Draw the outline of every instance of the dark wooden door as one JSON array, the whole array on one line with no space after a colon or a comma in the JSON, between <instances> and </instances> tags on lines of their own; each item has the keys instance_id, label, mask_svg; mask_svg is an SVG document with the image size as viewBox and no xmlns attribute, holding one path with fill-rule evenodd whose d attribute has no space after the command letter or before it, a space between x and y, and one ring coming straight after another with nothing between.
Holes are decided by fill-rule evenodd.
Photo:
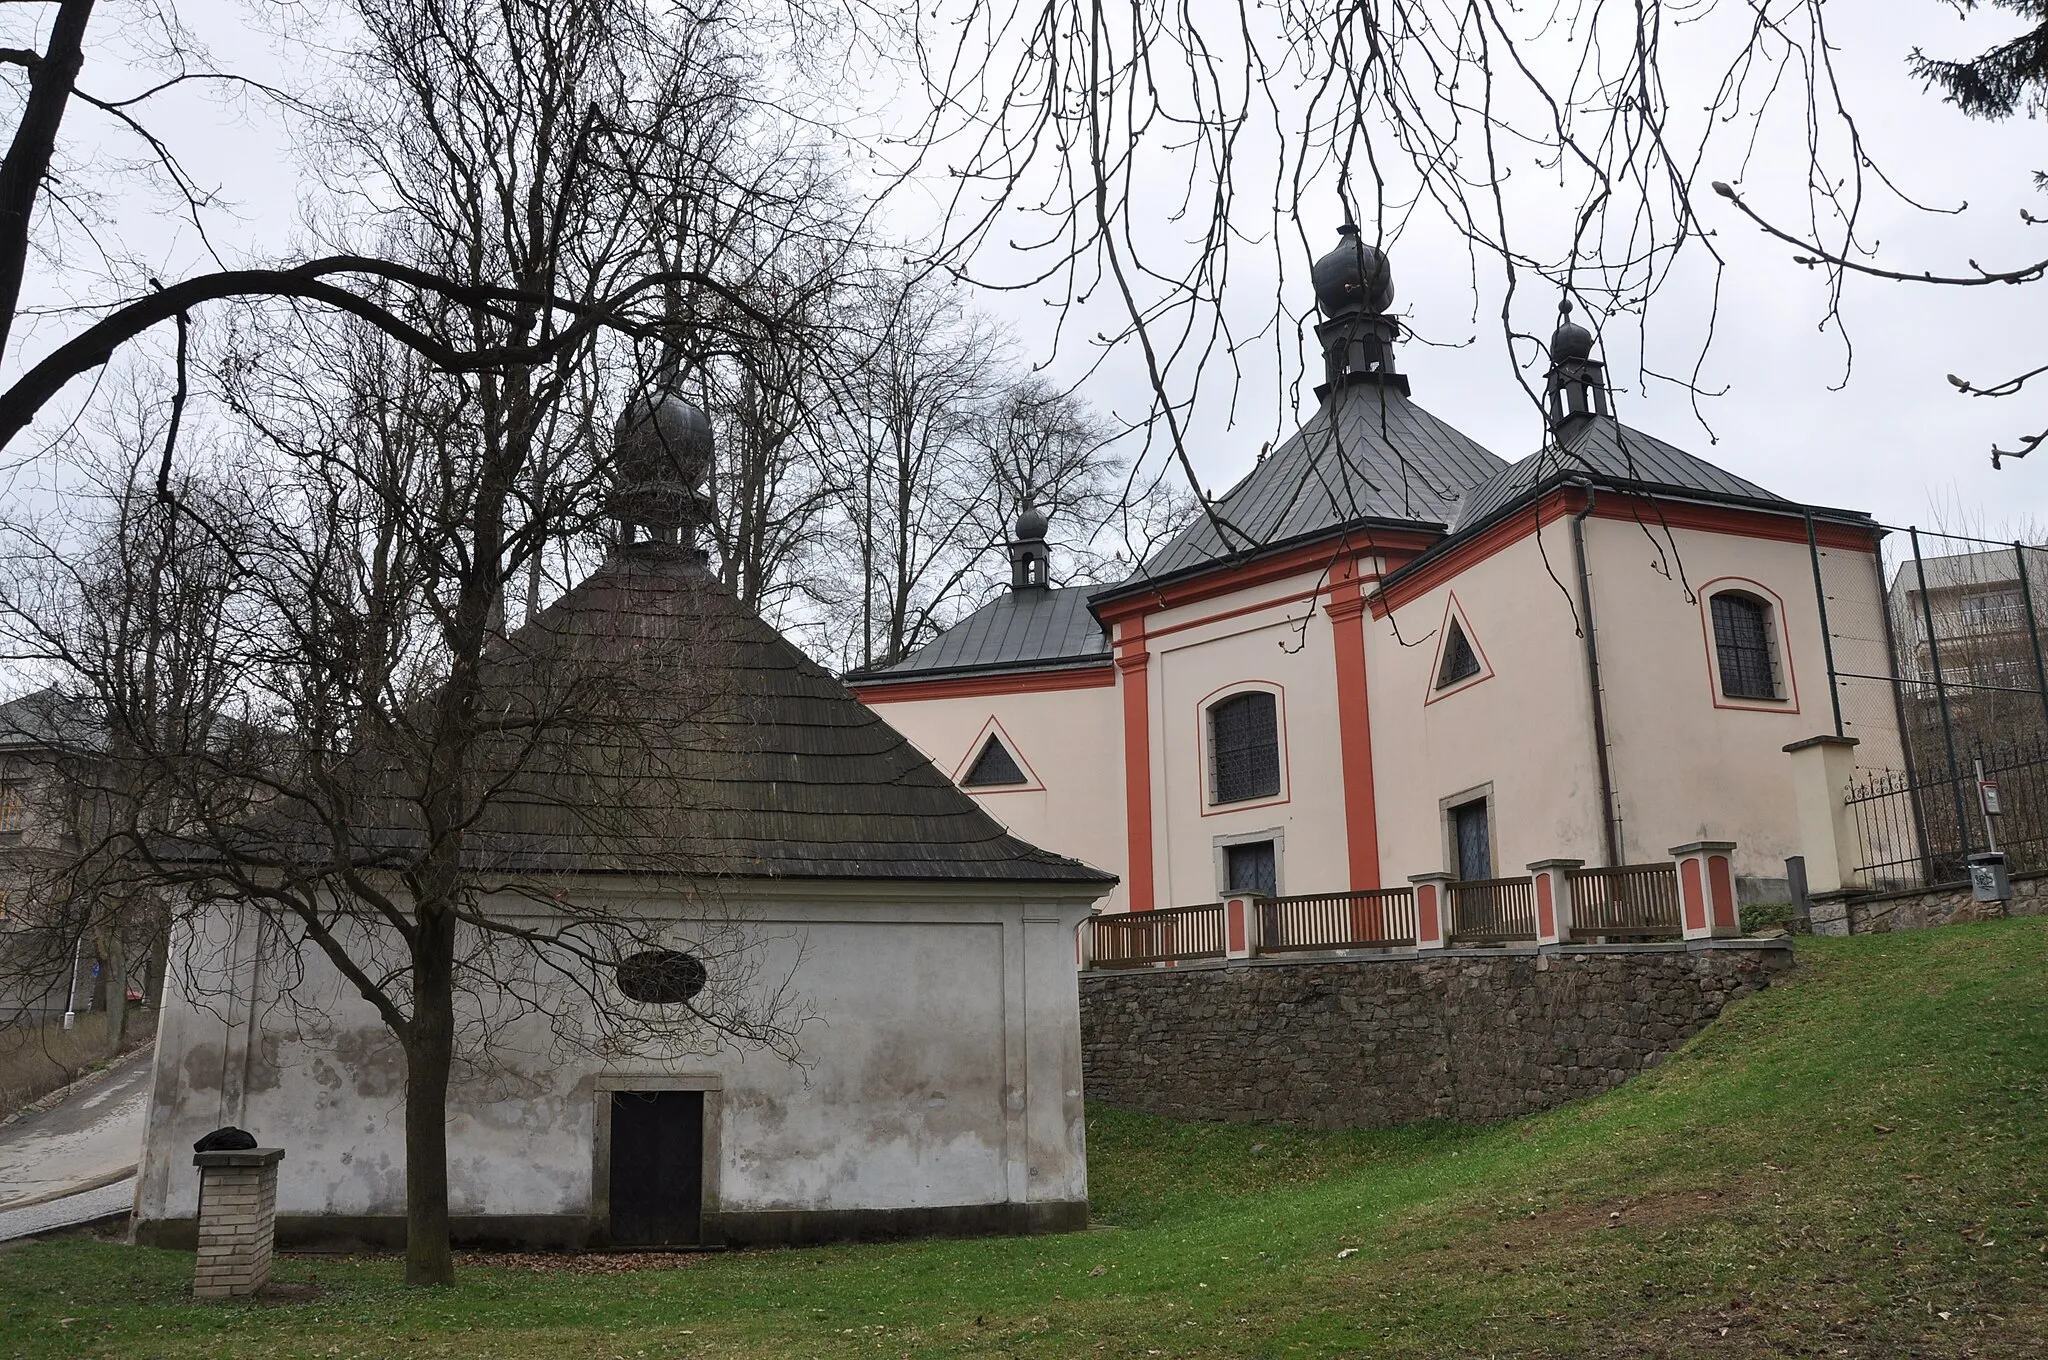
<instances>
[{"instance_id":1,"label":"dark wooden door","mask_svg":"<svg viewBox=\"0 0 2048 1360\"><path fill-rule=\"evenodd\" d=\"M703 1117L702 1091L617 1091L612 1096L609 1186L610 1240L614 1246L689 1246L701 1242Z\"/></svg>"},{"instance_id":2,"label":"dark wooden door","mask_svg":"<svg viewBox=\"0 0 2048 1360\"><path fill-rule=\"evenodd\" d=\"M1459 878L1468 882L1493 878L1493 871L1486 801L1482 799L1453 808Z\"/></svg>"}]
</instances>

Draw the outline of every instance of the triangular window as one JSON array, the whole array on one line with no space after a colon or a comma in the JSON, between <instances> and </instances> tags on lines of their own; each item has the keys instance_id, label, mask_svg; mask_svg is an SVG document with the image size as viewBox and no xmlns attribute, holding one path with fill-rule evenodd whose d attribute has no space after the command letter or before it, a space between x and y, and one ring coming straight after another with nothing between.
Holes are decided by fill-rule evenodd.
<instances>
[{"instance_id":1,"label":"triangular window","mask_svg":"<svg viewBox=\"0 0 2048 1360\"><path fill-rule=\"evenodd\" d=\"M963 787L979 787L1023 784L1029 782L1015 758L996 736L990 735L979 755L961 782Z\"/></svg>"},{"instance_id":2,"label":"triangular window","mask_svg":"<svg viewBox=\"0 0 2048 1360\"><path fill-rule=\"evenodd\" d=\"M1458 619L1452 617L1448 624L1448 634L1444 647L1435 687L1440 690L1481 673L1481 664Z\"/></svg>"}]
</instances>

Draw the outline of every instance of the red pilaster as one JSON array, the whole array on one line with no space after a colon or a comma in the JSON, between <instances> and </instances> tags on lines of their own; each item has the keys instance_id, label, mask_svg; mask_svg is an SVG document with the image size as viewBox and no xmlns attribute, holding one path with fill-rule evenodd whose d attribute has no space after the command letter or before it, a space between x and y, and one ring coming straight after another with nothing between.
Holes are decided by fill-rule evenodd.
<instances>
[{"instance_id":1,"label":"red pilaster","mask_svg":"<svg viewBox=\"0 0 2048 1360\"><path fill-rule=\"evenodd\" d=\"M1135 912L1154 908L1152 805L1150 782L1149 691L1149 654L1145 647L1143 616L1123 620L1117 625L1116 662L1122 697L1126 801L1128 907Z\"/></svg>"},{"instance_id":2,"label":"red pilaster","mask_svg":"<svg viewBox=\"0 0 2048 1360\"><path fill-rule=\"evenodd\" d=\"M1342 775L1350 888L1356 892L1381 888L1363 617L1366 611L1356 559L1345 559L1334 570L1329 603L1324 607L1332 622Z\"/></svg>"}]
</instances>

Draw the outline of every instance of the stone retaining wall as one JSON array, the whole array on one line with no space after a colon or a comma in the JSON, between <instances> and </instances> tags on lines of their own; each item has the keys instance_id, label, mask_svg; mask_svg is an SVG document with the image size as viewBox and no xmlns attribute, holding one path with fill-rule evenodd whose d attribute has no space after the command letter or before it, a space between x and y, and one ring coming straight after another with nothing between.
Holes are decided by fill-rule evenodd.
<instances>
[{"instance_id":1,"label":"stone retaining wall","mask_svg":"<svg viewBox=\"0 0 2048 1360\"><path fill-rule=\"evenodd\" d=\"M2048 872L2011 876L2012 899L2004 904L1975 902L1968 884L1858 897L1816 898L1811 907L1811 923L1814 934L1839 936L1924 928L2013 916L2048 915Z\"/></svg>"},{"instance_id":2,"label":"stone retaining wall","mask_svg":"<svg viewBox=\"0 0 2048 1360\"><path fill-rule=\"evenodd\" d=\"M1789 942L1744 940L1545 950L1453 950L1425 955L1247 961L1081 974L1081 999L1087 1099L1178 1119L1282 1122L1315 1127L1384 1126L1437 1118L1476 1122L1517 1116L1607 1089L1657 1062L1714 1018L1728 1002L1759 989L1793 963Z\"/></svg>"}]
</instances>

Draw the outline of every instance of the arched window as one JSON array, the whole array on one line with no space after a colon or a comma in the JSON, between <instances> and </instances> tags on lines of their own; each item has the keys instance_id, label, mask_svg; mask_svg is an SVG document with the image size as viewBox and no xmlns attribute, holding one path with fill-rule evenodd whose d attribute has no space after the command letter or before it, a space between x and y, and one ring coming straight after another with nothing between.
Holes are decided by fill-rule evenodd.
<instances>
[{"instance_id":1,"label":"arched window","mask_svg":"<svg viewBox=\"0 0 2048 1360\"><path fill-rule=\"evenodd\" d=\"M1281 792L1276 697L1269 691L1255 690L1235 694L1208 707L1211 802L1219 804L1276 796Z\"/></svg>"},{"instance_id":2,"label":"arched window","mask_svg":"<svg viewBox=\"0 0 2048 1360\"><path fill-rule=\"evenodd\" d=\"M1729 698L1770 699L1779 698L1771 609L1767 603L1753 595L1728 590L1711 597L1711 614L1722 693Z\"/></svg>"}]
</instances>

